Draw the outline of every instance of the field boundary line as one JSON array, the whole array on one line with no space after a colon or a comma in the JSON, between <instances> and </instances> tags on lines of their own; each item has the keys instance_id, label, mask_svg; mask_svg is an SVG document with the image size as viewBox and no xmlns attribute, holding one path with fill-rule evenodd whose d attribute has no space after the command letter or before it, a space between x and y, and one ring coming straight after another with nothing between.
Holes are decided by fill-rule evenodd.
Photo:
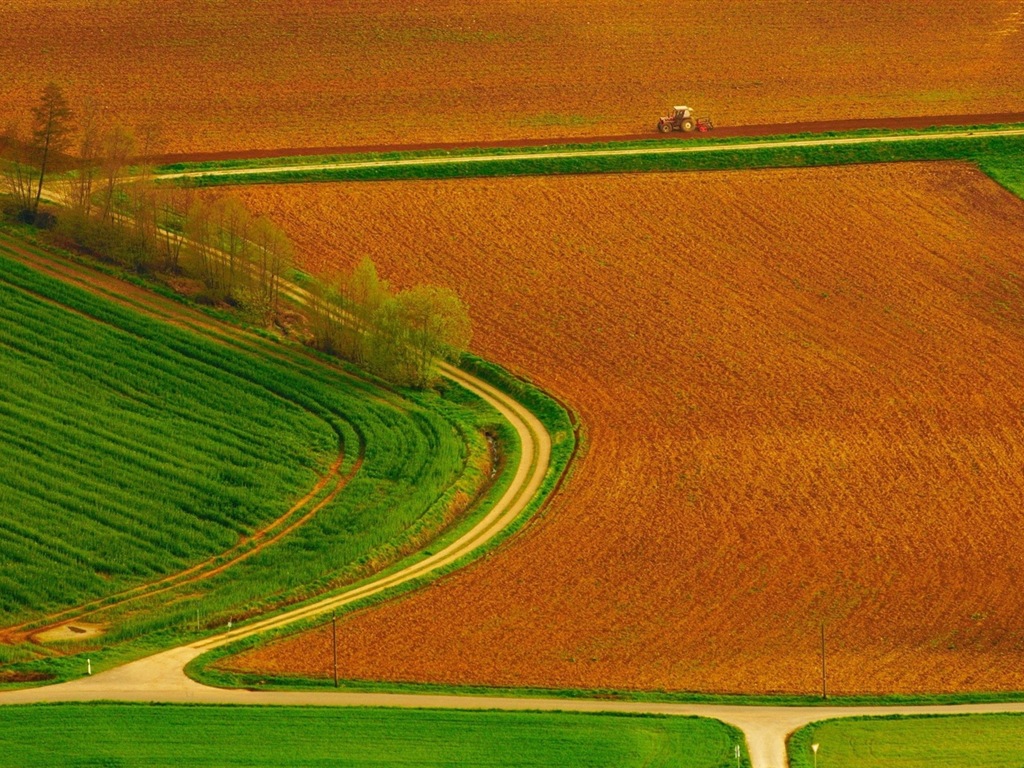
<instances>
[{"instance_id":1,"label":"field boundary line","mask_svg":"<svg viewBox=\"0 0 1024 768\"><path fill-rule=\"evenodd\" d=\"M587 158L674 155L756 151L770 149L903 143L922 141L956 140L1024 136L1024 128L955 131L874 136L801 139L766 140L732 144L709 144L639 147L616 149L589 149L523 152L512 153L497 151L471 155L438 156L365 161L340 161L331 163L276 165L154 173L153 179L168 180L268 176L280 174L446 165L476 164L491 162L519 162Z\"/></svg>"}]
</instances>

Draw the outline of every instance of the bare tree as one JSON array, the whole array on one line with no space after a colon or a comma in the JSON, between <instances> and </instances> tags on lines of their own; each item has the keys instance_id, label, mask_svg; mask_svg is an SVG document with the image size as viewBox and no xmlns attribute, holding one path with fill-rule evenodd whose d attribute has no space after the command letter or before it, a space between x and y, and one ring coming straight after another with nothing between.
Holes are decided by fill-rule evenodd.
<instances>
[{"instance_id":1,"label":"bare tree","mask_svg":"<svg viewBox=\"0 0 1024 768\"><path fill-rule=\"evenodd\" d=\"M281 278L292 262L292 245L285 232L266 216L255 219L251 226L252 252L252 267L254 278L252 292L261 304L265 316L276 314L278 307Z\"/></svg>"},{"instance_id":2,"label":"bare tree","mask_svg":"<svg viewBox=\"0 0 1024 768\"><path fill-rule=\"evenodd\" d=\"M164 268L175 273L180 272L180 260L186 235L186 224L187 212L191 209L196 197L196 187L186 179L181 185L162 186L157 188L157 229L160 234L161 247Z\"/></svg>"},{"instance_id":3,"label":"bare tree","mask_svg":"<svg viewBox=\"0 0 1024 768\"><path fill-rule=\"evenodd\" d=\"M188 209L184 224L185 237L188 243L188 254L194 266L192 271L206 284L207 288L214 288L217 283L217 237L210 206L203 198L197 197Z\"/></svg>"},{"instance_id":4,"label":"bare tree","mask_svg":"<svg viewBox=\"0 0 1024 768\"><path fill-rule=\"evenodd\" d=\"M251 243L249 239L252 222L251 215L240 199L233 195L217 200L213 206L213 214L219 237L219 247L226 259L222 261L223 268L217 271L218 281L227 296L231 296L240 283L239 277L248 277L245 273Z\"/></svg>"},{"instance_id":5,"label":"bare tree","mask_svg":"<svg viewBox=\"0 0 1024 768\"><path fill-rule=\"evenodd\" d=\"M117 199L121 189L121 183L135 146L135 141L131 131L122 125L115 125L104 134L102 145L102 164L104 188L101 212L101 219L113 223L116 217Z\"/></svg>"},{"instance_id":6,"label":"bare tree","mask_svg":"<svg viewBox=\"0 0 1024 768\"><path fill-rule=\"evenodd\" d=\"M34 218L37 212L47 171L54 158L62 153L69 147L73 128L72 123L73 114L64 97L61 88L52 82L45 86L39 105L33 108L32 145L38 156L38 186L30 212Z\"/></svg>"},{"instance_id":7,"label":"bare tree","mask_svg":"<svg viewBox=\"0 0 1024 768\"><path fill-rule=\"evenodd\" d=\"M77 163L75 173L68 179L66 196L68 207L74 212L87 218L91 213L99 162L102 146L102 134L98 111L94 102L89 100L81 113Z\"/></svg>"},{"instance_id":8,"label":"bare tree","mask_svg":"<svg viewBox=\"0 0 1024 768\"><path fill-rule=\"evenodd\" d=\"M9 192L14 196L20 209L28 215L31 211L34 187L35 170L30 161L30 148L17 123L11 121L0 138L0 163L3 167L3 177Z\"/></svg>"}]
</instances>

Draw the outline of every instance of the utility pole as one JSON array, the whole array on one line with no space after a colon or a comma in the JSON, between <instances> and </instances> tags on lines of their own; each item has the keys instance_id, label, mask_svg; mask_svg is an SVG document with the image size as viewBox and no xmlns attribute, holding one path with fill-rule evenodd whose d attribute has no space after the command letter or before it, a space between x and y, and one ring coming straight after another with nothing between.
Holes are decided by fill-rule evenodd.
<instances>
[{"instance_id":1,"label":"utility pole","mask_svg":"<svg viewBox=\"0 0 1024 768\"><path fill-rule=\"evenodd\" d=\"M821 671L822 693L822 698L827 700L827 684L826 661L825 625L825 621L822 621L820 627L821 655Z\"/></svg>"},{"instance_id":2,"label":"utility pole","mask_svg":"<svg viewBox=\"0 0 1024 768\"><path fill-rule=\"evenodd\" d=\"M336 614L332 614L332 635L333 657L333 668L334 684L335 688L339 688L338 669L337 642L337 621Z\"/></svg>"}]
</instances>

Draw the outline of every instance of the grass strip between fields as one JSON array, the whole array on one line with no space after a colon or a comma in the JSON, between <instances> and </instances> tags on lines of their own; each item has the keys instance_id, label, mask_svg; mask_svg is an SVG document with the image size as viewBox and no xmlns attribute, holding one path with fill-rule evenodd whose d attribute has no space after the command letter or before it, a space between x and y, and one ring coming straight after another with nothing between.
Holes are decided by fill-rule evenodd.
<instances>
[{"instance_id":1,"label":"grass strip between fields","mask_svg":"<svg viewBox=\"0 0 1024 768\"><path fill-rule=\"evenodd\" d=\"M0 706L0 767L39 768L55 765L140 767L161 766L344 766L351 768L454 766L545 768L647 767L719 768L730 763L734 747L744 740L735 728L707 718L603 715L561 713L343 708L92 704Z\"/></svg>"},{"instance_id":2,"label":"grass strip between fields","mask_svg":"<svg viewBox=\"0 0 1024 768\"><path fill-rule=\"evenodd\" d=\"M900 132L864 131L847 133L782 136L759 139L713 139L676 146L662 140L595 145L575 145L448 152L417 152L212 162L161 167L159 173L199 173L190 180L198 186L344 181L414 180L531 175L683 171L714 171L920 161L971 161L1010 190L1024 197L1024 135L988 135L1000 130L1021 130L1024 126L987 126L957 130L957 136L937 136L935 131ZM690 187L684 194L699 195L699 189ZM811 142L804 146L791 146L788 142ZM619 152L627 154L599 154L603 152ZM238 172L249 167L253 173ZM230 175L214 175L227 170ZM867 140L863 143L842 143Z\"/></svg>"},{"instance_id":3,"label":"grass strip between fields","mask_svg":"<svg viewBox=\"0 0 1024 768\"><path fill-rule=\"evenodd\" d=\"M791 768L814 768L815 762L811 744L819 744L816 768L1020 768L1024 763L1024 714L972 714L967 715L890 716L884 717L851 717L814 723L798 730L789 738L788 749Z\"/></svg>"}]
</instances>

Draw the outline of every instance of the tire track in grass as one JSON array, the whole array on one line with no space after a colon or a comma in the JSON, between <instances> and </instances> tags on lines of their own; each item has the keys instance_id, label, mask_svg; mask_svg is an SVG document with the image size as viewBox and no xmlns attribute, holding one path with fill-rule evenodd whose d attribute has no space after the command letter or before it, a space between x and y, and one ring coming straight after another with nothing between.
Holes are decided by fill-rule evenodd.
<instances>
[{"instance_id":1,"label":"tire track in grass","mask_svg":"<svg viewBox=\"0 0 1024 768\"><path fill-rule=\"evenodd\" d=\"M208 579L262 551L307 523L339 494L361 469L365 455L365 440L357 429L358 454L353 465L345 475L340 475L346 456L343 435L332 426L338 440L338 452L330 467L308 492L279 517L240 540L236 545L186 569L94 600L16 625L0 628L0 643L16 643L34 639L38 634L93 615L101 611L117 608L137 600L161 594L178 587ZM96 322L105 322L75 308L29 290L18 288L36 299ZM52 260L42 258L25 250L5 247L5 252L16 258L22 257L34 267L43 262L52 264ZM79 275L78 283L88 288L96 289L87 276ZM68 272L54 267L46 272L59 274L65 279ZM315 416L309 409L293 403L298 407ZM324 488L331 488L323 497Z\"/></svg>"},{"instance_id":2,"label":"tire track in grass","mask_svg":"<svg viewBox=\"0 0 1024 768\"><path fill-rule=\"evenodd\" d=\"M162 594L179 587L196 583L213 577L257 554L307 523L321 510L334 499L360 470L363 463L364 447L360 438L359 456L351 469L343 476L339 475L345 456L345 451L341 448L333 464L308 493L283 515L252 534L243 538L238 544L186 569L159 579L127 589L117 593L14 626L0 629L0 642L15 643L28 639L34 641L37 635L106 610L122 607L132 602ZM311 506L310 505L333 480L333 485L327 495Z\"/></svg>"}]
</instances>

